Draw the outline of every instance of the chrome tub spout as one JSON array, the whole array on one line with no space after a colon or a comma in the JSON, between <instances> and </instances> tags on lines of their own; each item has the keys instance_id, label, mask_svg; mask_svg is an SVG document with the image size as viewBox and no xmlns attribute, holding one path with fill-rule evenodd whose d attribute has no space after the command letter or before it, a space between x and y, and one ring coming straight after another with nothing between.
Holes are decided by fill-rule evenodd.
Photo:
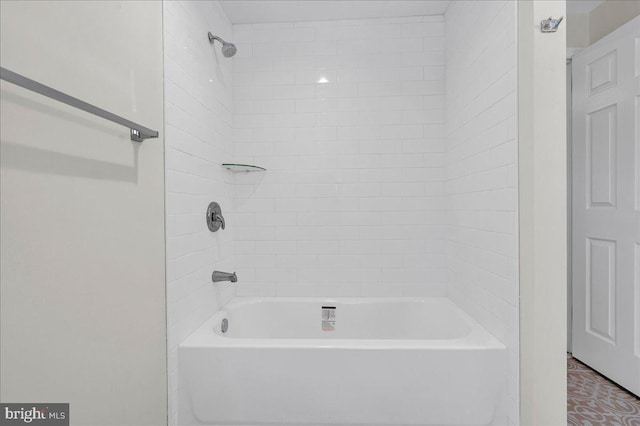
<instances>
[{"instance_id":1,"label":"chrome tub spout","mask_svg":"<svg viewBox=\"0 0 640 426\"><path fill-rule=\"evenodd\" d=\"M215 282L228 281L233 282L237 282L237 276L235 272L234 273L230 273L218 271L214 271L212 275L212 281Z\"/></svg>"}]
</instances>

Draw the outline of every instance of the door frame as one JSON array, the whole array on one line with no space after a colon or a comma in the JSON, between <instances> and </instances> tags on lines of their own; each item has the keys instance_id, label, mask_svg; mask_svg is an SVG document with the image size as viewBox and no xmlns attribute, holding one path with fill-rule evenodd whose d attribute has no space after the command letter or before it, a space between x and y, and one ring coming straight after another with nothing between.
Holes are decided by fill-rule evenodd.
<instances>
[{"instance_id":1,"label":"door frame","mask_svg":"<svg viewBox=\"0 0 640 426\"><path fill-rule=\"evenodd\" d=\"M573 224L572 217L572 175L573 171L572 164L572 114L573 110L572 73L572 59L567 57L566 68L567 99L566 103L567 107L566 121L567 135L567 213L567 352L572 353L573 296L572 295L573 291L572 280L572 228Z\"/></svg>"}]
</instances>

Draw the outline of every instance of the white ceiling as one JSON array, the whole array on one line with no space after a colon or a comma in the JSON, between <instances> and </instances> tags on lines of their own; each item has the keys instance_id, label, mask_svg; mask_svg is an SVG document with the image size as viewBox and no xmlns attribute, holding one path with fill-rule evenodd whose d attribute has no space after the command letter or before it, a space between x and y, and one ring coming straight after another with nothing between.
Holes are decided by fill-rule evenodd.
<instances>
[{"instance_id":1,"label":"white ceiling","mask_svg":"<svg viewBox=\"0 0 640 426\"><path fill-rule=\"evenodd\" d=\"M230 20L233 24L248 23L291 22L324 20L357 19L430 15L439 15L445 12L451 0L393 0L389 1L373 0L366 1L362 0L353 1L349 0L221 0L220 4Z\"/></svg>"},{"instance_id":2,"label":"white ceiling","mask_svg":"<svg viewBox=\"0 0 640 426\"><path fill-rule=\"evenodd\" d=\"M353 19L431 15L443 14L452 0L347 0L220 0L222 7L232 23L258 23ZM589 13L606 0L567 0L567 14L576 14Z\"/></svg>"},{"instance_id":3,"label":"white ceiling","mask_svg":"<svg viewBox=\"0 0 640 426\"><path fill-rule=\"evenodd\" d=\"M578 14L589 13L598 6L606 0L567 0L567 14Z\"/></svg>"}]
</instances>

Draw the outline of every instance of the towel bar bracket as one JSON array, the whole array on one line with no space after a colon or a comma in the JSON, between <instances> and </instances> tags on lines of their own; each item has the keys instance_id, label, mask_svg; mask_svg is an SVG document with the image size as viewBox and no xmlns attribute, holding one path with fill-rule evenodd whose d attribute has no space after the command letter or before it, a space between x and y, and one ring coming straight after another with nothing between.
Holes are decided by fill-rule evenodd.
<instances>
[{"instance_id":1,"label":"towel bar bracket","mask_svg":"<svg viewBox=\"0 0 640 426\"><path fill-rule=\"evenodd\" d=\"M151 138L157 138L159 133L155 132L152 133L148 132L144 132L138 129L132 128L130 129L131 135L131 140L137 142L142 142L146 139Z\"/></svg>"}]
</instances>

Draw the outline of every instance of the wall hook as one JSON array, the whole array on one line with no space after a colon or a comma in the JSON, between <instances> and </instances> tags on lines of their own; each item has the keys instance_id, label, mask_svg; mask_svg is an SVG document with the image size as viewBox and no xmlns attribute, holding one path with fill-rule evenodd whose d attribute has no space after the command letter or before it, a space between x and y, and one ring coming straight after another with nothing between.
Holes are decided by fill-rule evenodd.
<instances>
[{"instance_id":1,"label":"wall hook","mask_svg":"<svg viewBox=\"0 0 640 426\"><path fill-rule=\"evenodd\" d=\"M557 31L559 26L563 19L563 16L558 19L554 19L550 16L549 18L542 21L541 22L541 32L546 33L552 32L556 32Z\"/></svg>"}]
</instances>

